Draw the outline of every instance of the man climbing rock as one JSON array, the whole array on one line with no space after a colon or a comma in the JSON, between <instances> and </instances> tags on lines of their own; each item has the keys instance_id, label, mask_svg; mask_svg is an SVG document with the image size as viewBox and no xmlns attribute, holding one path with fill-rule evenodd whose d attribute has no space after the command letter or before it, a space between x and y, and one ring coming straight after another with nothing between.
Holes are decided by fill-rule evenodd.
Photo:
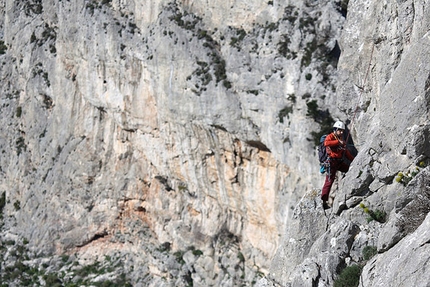
<instances>
[{"instance_id":1,"label":"man climbing rock","mask_svg":"<svg viewBox=\"0 0 430 287\"><path fill-rule=\"evenodd\" d=\"M322 189L321 198L323 202L323 208L328 210L329 206L327 202L329 198L329 194L334 181L335 180L337 171L346 172L349 170L349 166L350 162L355 158L346 147L346 142L343 135L345 129L345 125L342 121L337 121L333 126L333 132L328 135L323 143L326 148L328 156L328 166L327 173L324 184ZM348 159L349 161L345 160Z\"/></svg>"}]
</instances>

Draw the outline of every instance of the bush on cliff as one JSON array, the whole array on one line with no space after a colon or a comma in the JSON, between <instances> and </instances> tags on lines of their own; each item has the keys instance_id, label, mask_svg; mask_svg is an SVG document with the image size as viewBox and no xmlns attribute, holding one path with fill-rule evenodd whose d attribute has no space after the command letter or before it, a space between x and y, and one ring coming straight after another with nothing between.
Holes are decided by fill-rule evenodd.
<instances>
[{"instance_id":1,"label":"bush on cliff","mask_svg":"<svg viewBox=\"0 0 430 287\"><path fill-rule=\"evenodd\" d=\"M357 287L359 283L361 273L362 269L361 266L357 265L351 265L342 270L342 271L339 276L334 282L334 287Z\"/></svg>"}]
</instances>

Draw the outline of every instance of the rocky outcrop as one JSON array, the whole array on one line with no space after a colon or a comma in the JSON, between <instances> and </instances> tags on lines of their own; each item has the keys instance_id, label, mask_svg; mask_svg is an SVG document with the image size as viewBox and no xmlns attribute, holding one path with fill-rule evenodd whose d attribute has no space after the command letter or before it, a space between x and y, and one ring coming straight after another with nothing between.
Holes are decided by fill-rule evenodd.
<instances>
[{"instance_id":1,"label":"rocky outcrop","mask_svg":"<svg viewBox=\"0 0 430 287\"><path fill-rule=\"evenodd\" d=\"M331 286L336 281L339 285L342 270L353 265L363 268L361 276L356 277L356 283L365 286L408 286L412 282L418 286L427 286L428 256L424 254L427 240L423 231L427 226L429 192L428 177L429 167L429 95L428 88L430 72L428 61L430 39L428 34L429 12L426 1L409 1L386 3L375 2L349 3L347 19L340 42L342 53L339 63L340 74L339 97L329 99L333 103L342 104L342 110L351 117L350 127L355 135L354 140L360 151L347 174L339 178L333 206L326 218L309 207L307 216L291 220L306 229L287 234L272 264L269 277L259 282L260 286ZM319 227L322 223L314 224L317 219L329 223L326 230ZM300 243L300 251L295 249L297 240L305 234L309 234ZM302 199L305 203L312 193ZM369 260L369 249L373 257Z\"/></svg>"},{"instance_id":2,"label":"rocky outcrop","mask_svg":"<svg viewBox=\"0 0 430 287\"><path fill-rule=\"evenodd\" d=\"M414 237L425 222L428 200L429 128L428 1L379 2L315 1L288 3L252 1L143 1L94 0L62 1L41 0L23 1L6 0L0 3L1 121L0 189L2 222L1 237L10 244L1 251L2 270L39 266L51 262L45 272L64 271L57 279L63 283L75 282L86 274L71 269L75 262L107 267L110 263L122 266L117 272L89 277L85 284L110 280L116 284L127 282L136 286L226 286L265 284L330 286L344 267L355 263L364 265L363 283L379 284L376 273L395 251L404 252L407 240L420 247L424 238ZM348 174L339 182L332 211L323 212L317 197L322 180L316 164L315 141L330 128L334 118L351 121L349 127L359 152ZM367 263L360 252L367 245L376 247L379 254ZM367 223L366 216L380 210L387 216ZM28 250L29 258L25 263L17 259L23 249ZM416 261L416 267L426 271L426 261ZM383 282L396 282L393 276L386 276ZM19 285L23 279L15 278L7 281Z\"/></svg>"},{"instance_id":3,"label":"rocky outcrop","mask_svg":"<svg viewBox=\"0 0 430 287\"><path fill-rule=\"evenodd\" d=\"M384 285L387 281L397 286L409 286L411 283L417 286L427 286L430 279L428 273L428 259L427 255L429 246L429 215L419 227L416 232L405 237L393 248L369 261L363 271L363 277L362 281L372 286ZM413 251L407 254L403 253L404 250ZM392 264L387 265L388 262Z\"/></svg>"},{"instance_id":4,"label":"rocky outcrop","mask_svg":"<svg viewBox=\"0 0 430 287\"><path fill-rule=\"evenodd\" d=\"M2 76L2 126L1 189L5 195L3 237L24 238L35 255L75 253L88 257L105 254L122 257L111 250L117 250L129 259L123 264L133 283L155 286L162 284L187 285L191 279L196 285L232 286L254 281L267 270L293 208L305 190L320 184L317 166L307 164L315 159L311 131L320 132L315 120L321 121L318 105L325 96L333 95L334 74L338 58L336 41L344 19L339 2L287 4L271 2L228 2L158 1L139 3L128 1L8 1L3 2L1 14L1 34L4 47ZM132 269L134 259L144 262Z\"/></svg>"}]
</instances>

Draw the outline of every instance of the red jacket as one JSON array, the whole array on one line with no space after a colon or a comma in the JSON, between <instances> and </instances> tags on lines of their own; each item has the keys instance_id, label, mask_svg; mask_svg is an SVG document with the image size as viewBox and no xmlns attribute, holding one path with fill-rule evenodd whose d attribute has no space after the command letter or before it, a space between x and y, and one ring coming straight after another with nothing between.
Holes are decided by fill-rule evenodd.
<instances>
[{"instance_id":1,"label":"red jacket","mask_svg":"<svg viewBox=\"0 0 430 287\"><path fill-rule=\"evenodd\" d=\"M326 148L328 156L332 159L342 159L344 155L351 161L355 158L352 155L346 147L345 143L341 144L337 136L333 132L328 135L327 136L324 142L324 145Z\"/></svg>"}]
</instances>

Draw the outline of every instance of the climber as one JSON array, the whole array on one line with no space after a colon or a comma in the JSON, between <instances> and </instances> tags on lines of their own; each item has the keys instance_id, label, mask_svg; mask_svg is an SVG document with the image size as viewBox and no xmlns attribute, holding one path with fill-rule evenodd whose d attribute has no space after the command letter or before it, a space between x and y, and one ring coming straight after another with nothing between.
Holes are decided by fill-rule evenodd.
<instances>
[{"instance_id":1,"label":"climber","mask_svg":"<svg viewBox=\"0 0 430 287\"><path fill-rule=\"evenodd\" d=\"M328 210L329 206L328 203L329 195L331 188L336 177L336 174L338 170L345 173L349 170L349 164L355 158L347 148L345 140L343 134L345 129L345 125L342 121L337 121L333 126L333 132L328 135L323 143L326 148L328 156L328 169L324 184L322 190L321 194L321 198L323 202L323 208Z\"/></svg>"}]
</instances>

